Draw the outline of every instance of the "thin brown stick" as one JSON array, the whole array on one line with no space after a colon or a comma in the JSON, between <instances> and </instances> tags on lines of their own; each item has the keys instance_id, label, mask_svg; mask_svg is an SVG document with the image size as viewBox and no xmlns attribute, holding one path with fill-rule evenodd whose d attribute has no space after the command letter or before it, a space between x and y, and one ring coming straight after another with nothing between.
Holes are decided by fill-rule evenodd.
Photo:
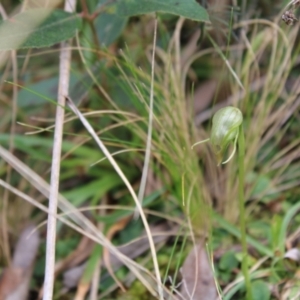
<instances>
[{"instance_id":1,"label":"thin brown stick","mask_svg":"<svg viewBox=\"0 0 300 300\"><path fill-rule=\"evenodd\" d=\"M46 263L43 300L51 300L53 297L53 292L55 268L55 258L56 236L56 219L58 199L59 180L60 170L61 150L63 130L64 116L65 96L68 95L70 70L71 54L69 47L69 42L63 42L61 45L59 78L58 97L58 104L56 110L56 116L53 148L52 159L49 198L49 210L47 228L46 253ZM65 11L70 12L74 11L76 4L76 0L66 0L65 5Z\"/></svg>"}]
</instances>

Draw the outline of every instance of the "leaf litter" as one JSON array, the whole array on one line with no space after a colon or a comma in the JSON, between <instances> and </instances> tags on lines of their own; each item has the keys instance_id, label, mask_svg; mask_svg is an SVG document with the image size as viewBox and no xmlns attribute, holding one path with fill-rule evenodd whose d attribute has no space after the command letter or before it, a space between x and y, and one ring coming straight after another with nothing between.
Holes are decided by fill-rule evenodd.
<instances>
[{"instance_id":1,"label":"leaf litter","mask_svg":"<svg viewBox=\"0 0 300 300\"><path fill-rule=\"evenodd\" d=\"M26 227L21 233L16 245L11 266L7 267L3 272L0 278L0 300L26 300L30 286L30 282L35 260L37 255L38 249L40 242L39 234L37 230L35 230L35 226L31 224Z\"/></svg>"}]
</instances>

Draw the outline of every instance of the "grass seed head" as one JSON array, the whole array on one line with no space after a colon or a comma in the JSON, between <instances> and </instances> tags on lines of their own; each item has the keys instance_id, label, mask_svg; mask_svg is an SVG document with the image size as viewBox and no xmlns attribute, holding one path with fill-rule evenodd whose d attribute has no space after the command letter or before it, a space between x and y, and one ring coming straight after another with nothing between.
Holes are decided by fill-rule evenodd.
<instances>
[{"instance_id":1,"label":"grass seed head","mask_svg":"<svg viewBox=\"0 0 300 300\"><path fill-rule=\"evenodd\" d=\"M295 22L298 21L298 20L295 15L292 11L286 11L282 16L282 20L288 25L294 25Z\"/></svg>"}]
</instances>

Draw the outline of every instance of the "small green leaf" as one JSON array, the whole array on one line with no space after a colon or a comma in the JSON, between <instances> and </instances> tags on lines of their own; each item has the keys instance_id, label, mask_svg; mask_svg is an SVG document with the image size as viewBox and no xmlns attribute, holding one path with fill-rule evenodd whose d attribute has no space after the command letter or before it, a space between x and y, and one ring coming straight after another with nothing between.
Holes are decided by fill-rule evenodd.
<instances>
[{"instance_id":1,"label":"small green leaf","mask_svg":"<svg viewBox=\"0 0 300 300\"><path fill-rule=\"evenodd\" d=\"M206 10L199 4L194 0L131 0L118 0L112 4L107 6L107 13L115 14L119 16L127 16L127 17L150 13L159 12L168 13L184 17L191 20L209 22L209 17Z\"/></svg>"},{"instance_id":2,"label":"small green leaf","mask_svg":"<svg viewBox=\"0 0 300 300\"><path fill-rule=\"evenodd\" d=\"M54 100L57 96L58 77L54 77L52 78L48 78L32 84L28 83L24 83L27 85L28 89L32 90L37 94L34 94L22 88L18 94L18 107L21 108L29 108L29 110L31 110L33 106L38 106L47 104L49 103L42 98L37 95L38 94L42 94L43 92L45 96Z\"/></svg>"},{"instance_id":3,"label":"small green leaf","mask_svg":"<svg viewBox=\"0 0 300 300\"><path fill-rule=\"evenodd\" d=\"M73 37L81 25L81 20L77 15L66 12L62 10L36 9L33 9L21 13L7 20L0 22L0 50L7 50L33 48L49 47L55 44Z\"/></svg>"},{"instance_id":4,"label":"small green leaf","mask_svg":"<svg viewBox=\"0 0 300 300\"><path fill-rule=\"evenodd\" d=\"M269 287L268 286L266 283L260 280L256 280L258 281L253 282L251 287L252 291L252 296L253 300L269 300L271 296Z\"/></svg>"},{"instance_id":5,"label":"small green leaf","mask_svg":"<svg viewBox=\"0 0 300 300\"><path fill-rule=\"evenodd\" d=\"M233 251L229 251L222 256L219 264L219 268L224 271L230 272L235 268L237 267L239 262L238 261L236 257L234 252Z\"/></svg>"}]
</instances>

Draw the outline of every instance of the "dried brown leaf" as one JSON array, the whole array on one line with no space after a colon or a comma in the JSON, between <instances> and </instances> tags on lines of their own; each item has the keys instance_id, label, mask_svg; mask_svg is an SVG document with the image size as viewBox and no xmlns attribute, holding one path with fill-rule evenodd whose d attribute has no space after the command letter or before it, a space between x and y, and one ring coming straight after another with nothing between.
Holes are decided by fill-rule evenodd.
<instances>
[{"instance_id":1,"label":"dried brown leaf","mask_svg":"<svg viewBox=\"0 0 300 300\"><path fill-rule=\"evenodd\" d=\"M23 300L27 299L27 296L35 258L36 256L39 244L39 233L35 230L33 225L29 225L22 231L16 246L11 266L5 269L0 279L0 300Z\"/></svg>"},{"instance_id":2,"label":"dried brown leaf","mask_svg":"<svg viewBox=\"0 0 300 300\"><path fill-rule=\"evenodd\" d=\"M300 298L300 292L299 288L300 280L300 271L298 270L294 275L294 277L286 282L283 287L280 297L281 300L295 300Z\"/></svg>"},{"instance_id":3,"label":"dried brown leaf","mask_svg":"<svg viewBox=\"0 0 300 300\"><path fill-rule=\"evenodd\" d=\"M285 259L288 259L293 261L299 264L300 262L300 253L299 249L296 248L292 248L286 252L284 256Z\"/></svg>"},{"instance_id":4,"label":"dried brown leaf","mask_svg":"<svg viewBox=\"0 0 300 300\"><path fill-rule=\"evenodd\" d=\"M193 248L187 257L185 261L181 270L183 283L181 286L181 294L185 300L214 300L218 299L218 295L215 282L214 276L210 262L206 251L205 242L201 241Z\"/></svg>"}]
</instances>

